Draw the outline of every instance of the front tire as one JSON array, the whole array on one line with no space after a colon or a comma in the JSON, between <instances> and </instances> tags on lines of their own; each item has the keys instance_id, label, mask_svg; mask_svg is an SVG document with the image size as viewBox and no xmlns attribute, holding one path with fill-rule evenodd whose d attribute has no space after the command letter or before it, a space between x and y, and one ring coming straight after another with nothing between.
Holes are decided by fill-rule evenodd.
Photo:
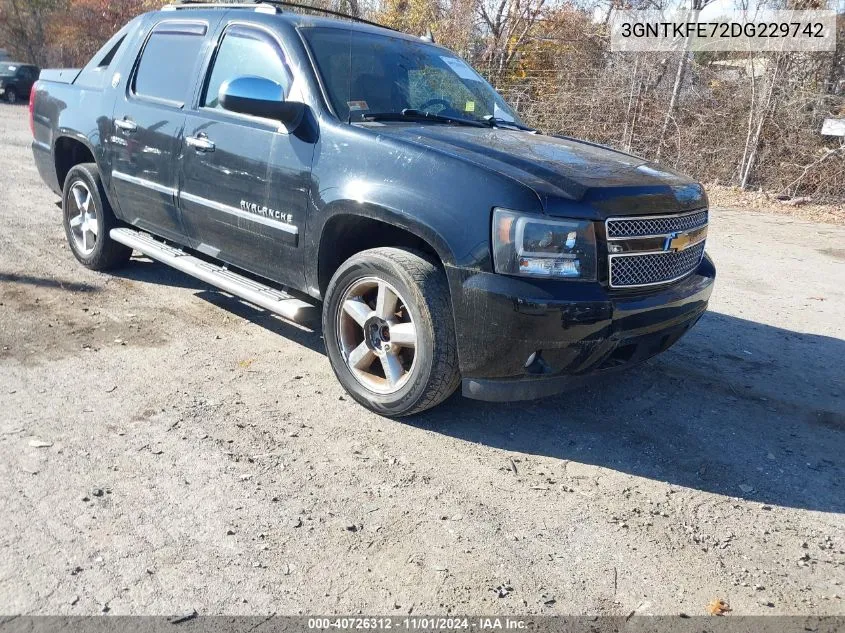
<instances>
[{"instance_id":1,"label":"front tire","mask_svg":"<svg viewBox=\"0 0 845 633\"><path fill-rule=\"evenodd\" d=\"M18 100L17 96L17 92L15 88L10 88L6 94L6 99L9 104L16 104Z\"/></svg>"},{"instance_id":2,"label":"front tire","mask_svg":"<svg viewBox=\"0 0 845 633\"><path fill-rule=\"evenodd\" d=\"M381 414L396 417L415 414L439 404L454 392L460 380L448 284L443 269L419 253L397 248L378 248L362 252L347 260L335 273L328 287L323 308L323 332L331 365L341 384L354 399L369 409Z\"/></svg>"},{"instance_id":3,"label":"front tire","mask_svg":"<svg viewBox=\"0 0 845 633\"><path fill-rule=\"evenodd\" d=\"M127 263L133 250L113 240L109 236L110 229L118 227L118 222L105 194L96 163L85 163L74 166L69 172L66 178L63 193L63 224L68 242L76 259L90 270L103 271L118 267Z\"/></svg>"}]
</instances>

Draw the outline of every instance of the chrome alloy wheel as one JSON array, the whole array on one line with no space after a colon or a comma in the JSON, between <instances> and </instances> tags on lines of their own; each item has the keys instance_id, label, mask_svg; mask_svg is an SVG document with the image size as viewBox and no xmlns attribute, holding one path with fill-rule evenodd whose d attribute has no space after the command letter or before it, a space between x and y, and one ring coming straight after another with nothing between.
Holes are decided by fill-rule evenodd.
<instances>
[{"instance_id":1,"label":"chrome alloy wheel","mask_svg":"<svg viewBox=\"0 0 845 633\"><path fill-rule=\"evenodd\" d=\"M337 334L343 358L352 374L366 388L379 394L391 394L402 388L410 379L415 369L417 338L416 326L405 301L394 287L382 280L373 277L357 280L347 288L339 305L337 323Z\"/></svg>"},{"instance_id":2,"label":"chrome alloy wheel","mask_svg":"<svg viewBox=\"0 0 845 633\"><path fill-rule=\"evenodd\" d=\"M68 208L69 224L73 239L78 250L83 255L90 255L95 247L99 229L96 209L90 189L84 181L77 181L71 187L70 196L67 204L72 208Z\"/></svg>"}]
</instances>

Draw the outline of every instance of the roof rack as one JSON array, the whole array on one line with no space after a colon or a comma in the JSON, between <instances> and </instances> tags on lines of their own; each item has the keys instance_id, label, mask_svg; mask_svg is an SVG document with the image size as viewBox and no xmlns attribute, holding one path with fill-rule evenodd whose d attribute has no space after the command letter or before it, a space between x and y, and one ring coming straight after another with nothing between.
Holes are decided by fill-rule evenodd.
<instances>
[{"instance_id":1,"label":"roof rack","mask_svg":"<svg viewBox=\"0 0 845 633\"><path fill-rule=\"evenodd\" d=\"M358 17L341 12L305 4L281 0L247 0L240 2L217 3L200 0L182 0L178 3L165 6L162 10L229 8L250 9L257 12L266 13L276 13L281 9L286 7L312 11L318 13L346 19L365 24L398 32L397 29Z\"/></svg>"},{"instance_id":2,"label":"roof rack","mask_svg":"<svg viewBox=\"0 0 845 633\"><path fill-rule=\"evenodd\" d=\"M161 11L171 11L187 9L217 9L250 8L257 12L273 13L277 13L276 7L262 2L235 2L223 3L205 2L201 0L183 0L177 4L172 4L162 7Z\"/></svg>"}]
</instances>

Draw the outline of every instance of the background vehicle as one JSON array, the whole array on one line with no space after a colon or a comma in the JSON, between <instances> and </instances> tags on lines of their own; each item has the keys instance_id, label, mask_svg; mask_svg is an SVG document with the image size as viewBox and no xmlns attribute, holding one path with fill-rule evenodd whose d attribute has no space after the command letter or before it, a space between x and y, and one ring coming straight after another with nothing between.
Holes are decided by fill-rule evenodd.
<instances>
[{"instance_id":1,"label":"background vehicle","mask_svg":"<svg viewBox=\"0 0 845 633\"><path fill-rule=\"evenodd\" d=\"M42 178L62 196L65 228L73 254L83 265L99 271L122 265L134 249L290 319L304 320L320 301L327 353L338 378L356 401L389 416L415 413L440 403L462 383L465 396L493 400L525 399L559 392L581 376L639 362L670 347L705 311L716 271L704 252L708 215L704 188L684 177L639 158L573 139L548 137L529 129L477 73L449 50L378 26L283 13L273 3L242 7L181 5L136 18L113 37L83 70L43 72L31 102L35 160Z\"/></svg>"},{"instance_id":2,"label":"background vehicle","mask_svg":"<svg viewBox=\"0 0 845 633\"><path fill-rule=\"evenodd\" d=\"M20 100L28 100L33 86L37 80L40 72L39 68L33 65L14 62L0 61L0 98L4 99L10 103L15 103Z\"/></svg>"}]
</instances>

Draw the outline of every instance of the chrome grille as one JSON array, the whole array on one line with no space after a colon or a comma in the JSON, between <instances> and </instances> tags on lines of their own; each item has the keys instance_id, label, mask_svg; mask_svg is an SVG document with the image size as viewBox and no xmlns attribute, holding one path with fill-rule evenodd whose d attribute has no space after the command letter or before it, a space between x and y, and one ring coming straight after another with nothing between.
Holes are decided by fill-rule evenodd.
<instances>
[{"instance_id":1,"label":"chrome grille","mask_svg":"<svg viewBox=\"0 0 845 633\"><path fill-rule=\"evenodd\" d=\"M706 243L701 242L682 251L637 254L615 255L610 255L610 287L628 287L652 285L671 282L691 273L698 265L702 259Z\"/></svg>"},{"instance_id":2,"label":"chrome grille","mask_svg":"<svg viewBox=\"0 0 845 633\"><path fill-rule=\"evenodd\" d=\"M681 215L636 217L608 219L606 223L607 235L609 239L629 238L666 235L674 232L690 230L708 224L708 210L705 209Z\"/></svg>"}]
</instances>

